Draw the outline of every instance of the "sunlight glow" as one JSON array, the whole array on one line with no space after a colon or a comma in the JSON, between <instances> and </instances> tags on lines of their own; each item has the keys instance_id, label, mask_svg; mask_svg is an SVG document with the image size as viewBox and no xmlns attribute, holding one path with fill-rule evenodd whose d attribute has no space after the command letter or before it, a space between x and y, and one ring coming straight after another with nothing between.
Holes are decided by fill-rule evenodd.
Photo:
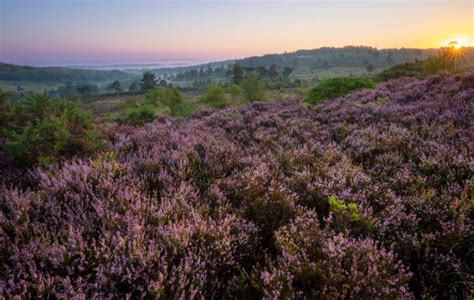
<instances>
[{"instance_id":1,"label":"sunlight glow","mask_svg":"<svg viewBox=\"0 0 474 300\"><path fill-rule=\"evenodd\" d=\"M469 47L473 45L473 44L469 38L470 37L462 36L456 36L458 37L453 37L446 40L440 45L443 46L448 46L448 47L456 50L460 49L464 47Z\"/></svg>"}]
</instances>

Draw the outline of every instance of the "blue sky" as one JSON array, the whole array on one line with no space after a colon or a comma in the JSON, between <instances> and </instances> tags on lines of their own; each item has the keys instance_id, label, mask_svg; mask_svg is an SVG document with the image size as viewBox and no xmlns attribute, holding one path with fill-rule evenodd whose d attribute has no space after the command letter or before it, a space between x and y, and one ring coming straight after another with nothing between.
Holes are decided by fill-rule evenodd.
<instances>
[{"instance_id":1,"label":"blue sky","mask_svg":"<svg viewBox=\"0 0 474 300\"><path fill-rule=\"evenodd\" d=\"M78 62L103 62L169 60L184 59L213 60L288 51L325 46L366 45L382 48L399 47L438 47L447 40L457 38L470 45L474 35L474 18L473 1L467 0L347 0L320 1L300 0L238 0L216 1L196 0L192 1L176 0L0 0L0 61L29 64L58 64Z\"/></svg>"}]
</instances>

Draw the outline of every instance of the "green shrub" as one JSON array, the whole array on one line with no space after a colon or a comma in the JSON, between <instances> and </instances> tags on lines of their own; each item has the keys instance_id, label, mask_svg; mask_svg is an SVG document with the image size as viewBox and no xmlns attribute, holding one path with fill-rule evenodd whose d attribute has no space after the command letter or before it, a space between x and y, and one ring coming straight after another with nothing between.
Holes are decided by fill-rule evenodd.
<instances>
[{"instance_id":1,"label":"green shrub","mask_svg":"<svg viewBox=\"0 0 474 300\"><path fill-rule=\"evenodd\" d=\"M252 102L265 100L265 86L258 78L254 76L249 76L251 77L247 77L242 81L241 85L246 100Z\"/></svg>"},{"instance_id":2,"label":"green shrub","mask_svg":"<svg viewBox=\"0 0 474 300\"><path fill-rule=\"evenodd\" d=\"M24 101L13 104L7 104L10 115L2 134L6 137L6 141L1 147L8 155L18 162L26 164L39 164L43 165L57 161L63 157L67 158L79 155L91 153L102 145L102 141L96 137L92 117L77 105L62 99L52 100L46 93L30 96Z\"/></svg>"},{"instance_id":3,"label":"green shrub","mask_svg":"<svg viewBox=\"0 0 474 300\"><path fill-rule=\"evenodd\" d=\"M360 218L356 204L352 203L346 203L346 201L337 199L335 196L330 196L328 199L329 206L331 211L334 212L338 212L345 211L349 212L351 220L354 221L358 221Z\"/></svg>"},{"instance_id":4,"label":"green shrub","mask_svg":"<svg viewBox=\"0 0 474 300\"><path fill-rule=\"evenodd\" d=\"M0 122L0 135L5 128L6 130L7 122L8 124L8 119L10 115L9 110L9 108L6 101L6 96L4 92L0 88L0 120L2 120L2 122Z\"/></svg>"},{"instance_id":5,"label":"green shrub","mask_svg":"<svg viewBox=\"0 0 474 300\"><path fill-rule=\"evenodd\" d=\"M183 99L179 91L175 88L161 88L150 92L146 94L144 98L144 102L156 106L163 105L171 107L180 104L183 100Z\"/></svg>"},{"instance_id":6,"label":"green shrub","mask_svg":"<svg viewBox=\"0 0 474 300\"><path fill-rule=\"evenodd\" d=\"M386 96L385 97L381 97L377 98L376 103L383 106L384 105L390 103L391 100L390 97Z\"/></svg>"},{"instance_id":7,"label":"green shrub","mask_svg":"<svg viewBox=\"0 0 474 300\"><path fill-rule=\"evenodd\" d=\"M132 100L127 101L126 106L118 115L115 119L118 123L123 124L129 124L137 126L141 126L145 124L154 120L157 114L156 109L153 105L146 103L142 102L138 102L134 99L130 99Z\"/></svg>"},{"instance_id":8,"label":"green shrub","mask_svg":"<svg viewBox=\"0 0 474 300\"><path fill-rule=\"evenodd\" d=\"M453 50L446 48L442 48L440 52L435 56L431 56L424 61L423 60L423 65L424 77L440 73L441 72L454 73L456 70L456 61L455 59L456 55L452 53Z\"/></svg>"},{"instance_id":9,"label":"green shrub","mask_svg":"<svg viewBox=\"0 0 474 300\"><path fill-rule=\"evenodd\" d=\"M121 124L129 124L137 126L141 126L154 120L159 115L183 116L187 116L191 114L193 110L193 106L192 103L185 102L179 91L175 88L162 88L148 92L140 102L132 98L124 103L119 113L112 117L113 120Z\"/></svg>"},{"instance_id":10,"label":"green shrub","mask_svg":"<svg viewBox=\"0 0 474 300\"><path fill-rule=\"evenodd\" d=\"M232 84L227 87L227 90L228 92L234 99L242 96L243 94L243 89L238 85L232 83Z\"/></svg>"},{"instance_id":11,"label":"green shrub","mask_svg":"<svg viewBox=\"0 0 474 300\"><path fill-rule=\"evenodd\" d=\"M214 108L224 108L228 103L229 102L225 94L225 90L221 86L215 85L211 85L213 86L208 87L202 101L208 105Z\"/></svg>"},{"instance_id":12,"label":"green shrub","mask_svg":"<svg viewBox=\"0 0 474 300\"><path fill-rule=\"evenodd\" d=\"M144 103L154 106L159 112L164 112L169 114L172 116L186 116L192 114L193 107L191 103L186 103L183 98L178 89L174 88L170 88L166 87L155 90L146 94L143 100Z\"/></svg>"},{"instance_id":13,"label":"green shrub","mask_svg":"<svg viewBox=\"0 0 474 300\"><path fill-rule=\"evenodd\" d=\"M423 61L415 61L394 66L381 72L381 73L376 76L377 81L386 81L402 77L411 77L422 78L424 74L424 65Z\"/></svg>"},{"instance_id":14,"label":"green shrub","mask_svg":"<svg viewBox=\"0 0 474 300\"><path fill-rule=\"evenodd\" d=\"M170 115L175 116L181 116L183 117L191 115L194 109L194 107L193 103L183 101L171 107L170 108Z\"/></svg>"},{"instance_id":15,"label":"green shrub","mask_svg":"<svg viewBox=\"0 0 474 300\"><path fill-rule=\"evenodd\" d=\"M332 78L324 79L310 90L306 98L305 102L312 104L317 104L322 102L326 100L329 100L344 96L354 91L365 89L370 89L375 88L375 83L372 79L365 77L336 77Z\"/></svg>"},{"instance_id":16,"label":"green shrub","mask_svg":"<svg viewBox=\"0 0 474 300\"><path fill-rule=\"evenodd\" d=\"M298 87L295 89L295 93L296 95L306 97L308 94L308 89L304 87Z\"/></svg>"},{"instance_id":17,"label":"green shrub","mask_svg":"<svg viewBox=\"0 0 474 300\"><path fill-rule=\"evenodd\" d=\"M415 77L421 79L441 72L454 73L456 70L456 66L455 57L449 48L445 48L440 51L438 55L432 56L424 60L419 60L394 66L380 73L375 77L379 81L386 81L402 77Z\"/></svg>"}]
</instances>

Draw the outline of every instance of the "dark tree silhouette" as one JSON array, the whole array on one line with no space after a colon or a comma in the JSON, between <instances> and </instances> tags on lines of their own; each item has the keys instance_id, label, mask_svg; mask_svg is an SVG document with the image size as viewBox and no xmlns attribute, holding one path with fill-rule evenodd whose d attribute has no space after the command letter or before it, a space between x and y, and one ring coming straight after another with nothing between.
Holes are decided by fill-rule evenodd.
<instances>
[{"instance_id":1,"label":"dark tree silhouette","mask_svg":"<svg viewBox=\"0 0 474 300\"><path fill-rule=\"evenodd\" d=\"M145 91L154 89L157 85L157 81L156 76L154 73L150 72L145 72L139 84L141 90Z\"/></svg>"},{"instance_id":2,"label":"dark tree silhouette","mask_svg":"<svg viewBox=\"0 0 474 300\"><path fill-rule=\"evenodd\" d=\"M120 92L122 90L121 85L119 81L115 81L109 86L110 90L112 90L116 92Z\"/></svg>"},{"instance_id":3,"label":"dark tree silhouette","mask_svg":"<svg viewBox=\"0 0 474 300\"><path fill-rule=\"evenodd\" d=\"M242 81L244 73L242 68L240 64L236 63L233 67L232 72L232 81L236 84L240 84Z\"/></svg>"},{"instance_id":4,"label":"dark tree silhouette","mask_svg":"<svg viewBox=\"0 0 474 300\"><path fill-rule=\"evenodd\" d=\"M283 74L284 77L287 78L288 78L293 71L293 68L289 67L284 67Z\"/></svg>"},{"instance_id":5,"label":"dark tree silhouette","mask_svg":"<svg viewBox=\"0 0 474 300\"><path fill-rule=\"evenodd\" d=\"M139 90L139 86L137 82L132 82L129 87L128 89L130 92L134 92Z\"/></svg>"},{"instance_id":6,"label":"dark tree silhouette","mask_svg":"<svg viewBox=\"0 0 474 300\"><path fill-rule=\"evenodd\" d=\"M372 64L368 63L370 64L367 64L366 69L369 73L373 72L375 68Z\"/></svg>"}]
</instances>

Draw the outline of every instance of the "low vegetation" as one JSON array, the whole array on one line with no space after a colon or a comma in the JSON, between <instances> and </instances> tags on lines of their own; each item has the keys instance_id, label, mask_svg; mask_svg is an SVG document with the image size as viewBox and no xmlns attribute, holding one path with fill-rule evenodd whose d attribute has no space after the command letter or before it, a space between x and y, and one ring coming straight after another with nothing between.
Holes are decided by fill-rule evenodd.
<instances>
[{"instance_id":1,"label":"low vegetation","mask_svg":"<svg viewBox=\"0 0 474 300\"><path fill-rule=\"evenodd\" d=\"M188 102L185 102L179 91L175 88L158 88L160 89L152 90L144 95L142 99L138 101L134 98L125 101L120 111L113 116L113 120L121 124L129 124L139 126L152 121L159 115L182 116L187 116L191 114L193 110L192 104Z\"/></svg>"},{"instance_id":2,"label":"low vegetation","mask_svg":"<svg viewBox=\"0 0 474 300\"><path fill-rule=\"evenodd\" d=\"M473 268L474 171L472 167L472 151L474 75L430 77L424 80L396 79L342 98L309 107L296 101L273 101L198 113L181 122L171 117L163 117L143 127L117 126L109 145L100 155L32 169L35 189L26 190L0 184L0 297L49 298L338 298L440 298L469 298L472 287L470 280ZM88 119L66 101L55 102L42 95L12 110L0 100L0 113L24 120L7 124L8 142L25 131L35 137L37 132L53 132L46 137L74 137L81 146L90 128ZM177 90L165 88L152 91L134 105L150 108L155 114L161 107L176 112L182 101ZM46 157L67 153L63 143ZM347 89L338 87L332 97ZM21 139L26 149L36 150ZM43 151L31 157L43 158ZM44 140L31 139L40 145Z\"/></svg>"},{"instance_id":3,"label":"low vegetation","mask_svg":"<svg viewBox=\"0 0 474 300\"><path fill-rule=\"evenodd\" d=\"M453 73L457 71L457 66L456 57L460 53L453 53L453 50L448 48L443 48L437 55L433 55L424 60L418 60L394 66L381 72L376 77L377 80L382 81L404 77L415 77L420 79L440 73Z\"/></svg>"},{"instance_id":4,"label":"low vegetation","mask_svg":"<svg viewBox=\"0 0 474 300\"><path fill-rule=\"evenodd\" d=\"M265 100L265 86L263 82L259 81L258 77L254 76L250 76L245 78L244 78L241 84L241 86L245 99L250 102L261 101Z\"/></svg>"},{"instance_id":5,"label":"low vegetation","mask_svg":"<svg viewBox=\"0 0 474 300\"><path fill-rule=\"evenodd\" d=\"M315 86L310 90L305 100L308 103L313 104L317 104L327 100L331 100L340 97L345 96L350 93L356 91L364 89L371 89L375 88L375 83L372 79L365 77L334 77L332 78L328 78L321 81Z\"/></svg>"},{"instance_id":6,"label":"low vegetation","mask_svg":"<svg viewBox=\"0 0 474 300\"><path fill-rule=\"evenodd\" d=\"M225 89L223 87L216 85L215 85L208 87L202 101L213 108L223 108L227 105L229 104L229 99L227 98ZM234 86L234 88L234 94L236 91Z\"/></svg>"},{"instance_id":7,"label":"low vegetation","mask_svg":"<svg viewBox=\"0 0 474 300\"><path fill-rule=\"evenodd\" d=\"M32 96L21 102L9 103L5 101L4 93L0 92L0 116L2 120L0 127L0 136L5 137L5 142L0 144L0 148L18 163L25 165L49 164L63 158L69 158L79 155L91 154L95 150L100 147L101 141L96 136L92 117L75 103L60 99L53 100L44 93Z\"/></svg>"}]
</instances>

